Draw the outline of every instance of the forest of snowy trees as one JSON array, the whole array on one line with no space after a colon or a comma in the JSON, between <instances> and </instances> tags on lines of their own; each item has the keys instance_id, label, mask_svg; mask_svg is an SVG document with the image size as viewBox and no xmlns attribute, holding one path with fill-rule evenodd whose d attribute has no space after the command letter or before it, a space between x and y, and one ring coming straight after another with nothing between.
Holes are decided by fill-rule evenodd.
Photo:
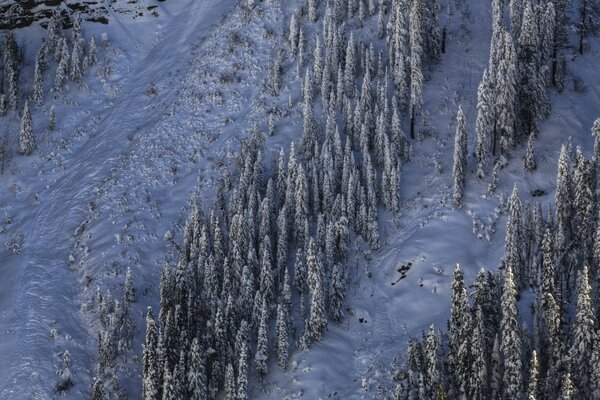
<instances>
[{"instance_id":1,"label":"forest of snowy trees","mask_svg":"<svg viewBox=\"0 0 600 400\"><path fill-rule=\"evenodd\" d=\"M87 45L82 32L80 15L75 13L69 21L72 25L69 39L63 29L64 17L56 10L49 20L47 28L48 35L35 55L33 80L21 76L22 65L27 62L17 44L14 34L10 31L4 34L2 42L2 58L0 66L1 76L0 89L0 118L20 118L21 122L18 134L18 152L23 155L30 155L36 148L36 132L42 131L44 127L34 127L32 121L32 109L44 106L53 97L62 92L70 79L78 85L82 79L97 62L97 50L95 37L91 37ZM52 104L47 127L50 131L56 128L56 115ZM2 150L4 164L9 144L7 133L3 131Z\"/></svg>"},{"instance_id":2,"label":"forest of snowy trees","mask_svg":"<svg viewBox=\"0 0 600 400\"><path fill-rule=\"evenodd\" d=\"M446 32L440 13L459 13L466 0L308 0L285 21L284 40L276 46L263 90L290 109L296 106L292 97L283 98L284 87L299 87L302 126L297 127L299 140L273 151L264 144L277 130L278 119L288 115L273 108L266 112L264 126L252 125L219 183L211 205L203 204L201 192L192 198L183 230L164 236L179 258L161 267L159 308L147 307L142 355L134 360L142 376L142 400L211 399L248 400L251 378L263 382L273 368L288 369L291 351L307 351L324 337L330 324L342 324L348 317L346 299L350 280L349 253L379 249L382 243L382 218L401 212L402 167L411 161L425 129L424 86L446 51ZM516 185L504 208L508 216L504 256L496 271L480 271L470 291L458 264L454 272L448 329L433 325L422 337L410 339L404 365L396 371L394 397L399 400L486 399L600 399L600 338L596 313L600 303L600 210L597 179L600 166L600 118L591 130L596 144L590 157L585 149L561 146L554 204L522 203ZM488 194L496 192L500 171L509 162L518 162L526 174L537 169L536 144L540 139L540 123L550 115L550 94L564 91L568 53L576 37L577 52L585 54L587 36L597 33L600 1L491 0L493 13L489 61L477 89L475 120L469 122L467 105L453 108L452 180L448 195L457 211L466 208L465 189L471 182L489 179ZM5 34L2 43L0 117L21 121L13 143L1 140L2 165L7 154L35 155L37 134L57 127L54 99L68 91L69 84L84 86L86 74L98 64L96 37L84 38L79 14L74 12L66 34L64 16L56 11L47 24L47 37L35 55L32 80L19 76L26 61L12 33ZM133 304L140 301L132 269L126 269L121 292L97 290L94 301L97 354L92 391L93 400L128 397L119 380L119 365L130 361L137 331ZM71 354L62 352L60 392L72 386ZM34 126L32 112L48 109L47 126ZM516 161L516 153L524 148L525 156ZM243 6L252 9L255 1L246 1ZM576 22L567 17L575 9ZM532 318L520 314L527 308Z\"/></svg>"}]
</instances>

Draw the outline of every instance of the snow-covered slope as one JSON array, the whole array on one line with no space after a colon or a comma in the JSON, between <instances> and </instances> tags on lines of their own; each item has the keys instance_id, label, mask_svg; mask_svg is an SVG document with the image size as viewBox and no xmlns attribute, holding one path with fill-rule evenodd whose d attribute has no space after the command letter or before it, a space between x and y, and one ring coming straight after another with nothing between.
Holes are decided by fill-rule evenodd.
<instances>
[{"instance_id":1,"label":"snow-covered slope","mask_svg":"<svg viewBox=\"0 0 600 400\"><path fill-rule=\"evenodd\" d=\"M156 17L151 14L138 18L111 12L109 25L84 24L86 35L107 33L111 42L105 51L112 70L109 80L90 77L85 88L71 87L67 95L47 99L44 106L34 111L34 125L39 127L39 150L34 158L13 157L0 179L5 189L0 197L3 242L22 242L20 253L0 252L2 275L0 295L0 396L11 399L53 398L60 351L69 350L73 357L71 398L89 398L96 354L93 298L97 287L119 291L127 267L134 271L138 296L133 315L138 331L130 364L121 383L132 398L138 398L141 382L139 363L146 305L157 306L159 270L171 256L163 235L169 230L180 231L189 198L197 189L210 204L215 182L254 123L265 126L262 116L273 105L262 89L275 47L282 39L291 14L300 2L277 2L261 14L251 13L237 0L188 1L159 3ZM288 372L274 366L265 383L253 382L251 398L383 398L391 393L394 361L403 354L408 336L418 335L434 321L439 327L447 320L452 267L460 262L470 283L480 267L496 268L503 253L505 220L502 203L516 182L523 199L532 200L531 191L541 188L546 194L534 200L552 203L559 144L569 141L591 153L590 127L600 108L600 88L594 63L600 56L599 44L594 39L585 55L570 58L568 86L563 94L553 93L551 117L541 125L537 171L525 174L518 150L501 174L499 190L487 197L487 181L479 183L468 173L465 207L457 211L449 202L456 109L462 104L469 123L469 149L473 147L477 85L488 60L491 20L490 4L474 0L448 20L448 48L425 85L425 123L430 133L414 145L414 160L403 168L400 215L382 215L382 249L373 252L368 260L357 251L348 258L353 275L347 291L348 319L341 327L331 324L325 339L307 352L294 352ZM266 146L272 154L300 137L301 107L293 107ZM19 41L30 54L38 47L43 31L35 25L19 32ZM280 98L299 100L299 80L294 77L293 63L285 64L288 84ZM59 132L45 131L50 104L57 104ZM473 234L473 216L479 217L490 236L490 241ZM12 134L18 129L18 117L0 120ZM573 89L575 76L586 84L585 91Z\"/></svg>"}]
</instances>

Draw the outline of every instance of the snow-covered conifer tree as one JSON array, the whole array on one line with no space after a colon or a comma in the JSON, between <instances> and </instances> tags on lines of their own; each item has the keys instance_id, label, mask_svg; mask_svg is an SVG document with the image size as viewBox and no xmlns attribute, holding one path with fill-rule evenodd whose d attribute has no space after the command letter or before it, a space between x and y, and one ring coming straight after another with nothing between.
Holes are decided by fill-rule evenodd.
<instances>
[{"instance_id":1,"label":"snow-covered conifer tree","mask_svg":"<svg viewBox=\"0 0 600 400\"><path fill-rule=\"evenodd\" d=\"M34 83L32 97L32 103L36 106L40 106L43 101L43 77L41 67L39 62L36 62L34 72Z\"/></svg>"},{"instance_id":2,"label":"snow-covered conifer tree","mask_svg":"<svg viewBox=\"0 0 600 400\"><path fill-rule=\"evenodd\" d=\"M33 134L32 117L30 111L27 100L25 103L23 114L21 121L20 133L19 138L19 149L21 154L26 155L30 155L35 148L35 142Z\"/></svg>"},{"instance_id":3,"label":"snow-covered conifer tree","mask_svg":"<svg viewBox=\"0 0 600 400\"><path fill-rule=\"evenodd\" d=\"M533 131L529 137L527 147L527 151L524 160L524 168L528 171L532 171L536 169L535 149L534 150L535 142L535 135Z\"/></svg>"},{"instance_id":4,"label":"snow-covered conifer tree","mask_svg":"<svg viewBox=\"0 0 600 400\"><path fill-rule=\"evenodd\" d=\"M316 247L313 237L309 242L306 262L308 269L308 284L310 292L310 316L308 322L308 338L309 342L316 342L321 340L327 328L327 324L324 301L323 274L321 264L317 255Z\"/></svg>"},{"instance_id":5,"label":"snow-covered conifer tree","mask_svg":"<svg viewBox=\"0 0 600 400\"><path fill-rule=\"evenodd\" d=\"M505 278L504 286L502 291L501 306L502 313L501 326L501 336L502 334L501 348L504 360L503 389L503 398L517 399L521 398L523 390L522 357L522 347L516 302L517 300L517 289L513 272L512 267L508 265Z\"/></svg>"},{"instance_id":6,"label":"snow-covered conifer tree","mask_svg":"<svg viewBox=\"0 0 600 400\"><path fill-rule=\"evenodd\" d=\"M457 126L455 138L454 151L453 176L453 202L456 207L462 207L462 202L465 180L465 176L467 164L467 142L466 121L461 107L459 107L457 118Z\"/></svg>"},{"instance_id":7,"label":"snow-covered conifer tree","mask_svg":"<svg viewBox=\"0 0 600 400\"><path fill-rule=\"evenodd\" d=\"M268 343L268 308L266 300L263 298L261 310L260 324L258 330L257 348L254 359L257 374L261 380L265 377L268 371L269 348Z\"/></svg>"}]
</instances>

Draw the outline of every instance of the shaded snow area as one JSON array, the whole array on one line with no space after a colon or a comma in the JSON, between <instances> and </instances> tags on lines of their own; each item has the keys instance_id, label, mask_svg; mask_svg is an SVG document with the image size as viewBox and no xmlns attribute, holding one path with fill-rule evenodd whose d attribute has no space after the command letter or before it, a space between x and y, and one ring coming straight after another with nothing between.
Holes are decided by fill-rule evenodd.
<instances>
[{"instance_id":1,"label":"shaded snow area","mask_svg":"<svg viewBox=\"0 0 600 400\"><path fill-rule=\"evenodd\" d=\"M266 138L266 160L276 159L280 149L299 142L302 130L301 80L296 77L294 60L284 61L281 95L273 98L264 91L275 53L286 36L291 14L304 2L297 0L266 2L252 10L238 0L144 1L155 11L141 16L110 11L109 24L82 23L85 40L95 36L98 44L98 62L79 86L70 80L63 94L45 92L44 103L32 111L37 148L29 158L17 154L20 117L12 111L0 120L0 130L10 156L2 166L0 200L0 399L55 399L64 350L73 358L70 368L74 385L64 398L89 400L95 374L99 325L95 306L97 290L122 294L125 271L132 268L138 300L130 310L136 331L131 351L119 373L120 384L130 399L140 398L142 346L146 328L145 313L148 305L158 311L160 271L178 256L164 237L172 233L179 242L193 193L198 193L206 205L211 205L218 181L233 162L242 139L252 135L253 127L267 131L267 110L278 109L275 136ZM506 220L506 200L516 183L522 201L540 201L545 209L554 202L558 154L563 143L581 146L586 156L592 156L591 126L600 113L600 45L595 37L583 56L568 48L566 88L561 94L551 89L552 111L542 124L536 146L537 170L525 173L523 166L524 146L515 150L499 177L498 190L488 195L489 176L477 183L474 158L477 87L488 62L491 33L491 4L487 1L467 1L452 17L443 12L440 26L447 26L447 47L439 62L432 66L424 84L424 113L417 141L413 141L413 160L402 167L399 214L379 212L381 247L366 254L355 247L346 260L350 276L346 294L346 320L340 325L330 323L324 339L305 352L293 348L287 370L277 368L274 356L264 383L251 374L249 399L393 399L393 370L404 362L408 338L418 337L433 323L443 329L449 316L452 271L459 262L469 284L481 268L496 269L503 255ZM452 162L458 105L467 117L469 156L463 209L455 209L452 203ZM25 59L20 81L30 83L36 51L47 31L35 24L14 32ZM377 15L359 33L365 42L377 34ZM57 130L47 129L51 106L56 106ZM54 75L47 72L44 84L52 87ZM314 32L307 31L308 43L314 45Z\"/></svg>"}]
</instances>

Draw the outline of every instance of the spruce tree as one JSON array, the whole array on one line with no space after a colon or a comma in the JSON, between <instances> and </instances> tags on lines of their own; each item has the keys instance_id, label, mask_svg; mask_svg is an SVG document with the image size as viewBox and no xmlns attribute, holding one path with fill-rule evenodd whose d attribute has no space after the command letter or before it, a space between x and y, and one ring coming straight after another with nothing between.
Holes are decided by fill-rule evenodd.
<instances>
[{"instance_id":1,"label":"spruce tree","mask_svg":"<svg viewBox=\"0 0 600 400\"><path fill-rule=\"evenodd\" d=\"M146 336L143 353L143 379L142 400L157 400L160 398L162 366L160 364L158 350L159 330L154 318L151 307L148 307L146 321L147 326L146 331Z\"/></svg>"},{"instance_id":2,"label":"spruce tree","mask_svg":"<svg viewBox=\"0 0 600 400\"><path fill-rule=\"evenodd\" d=\"M247 400L248 398L247 390L248 386L248 366L247 362L248 358L248 348L247 343L243 340L239 357L238 367L237 382L237 396L238 400Z\"/></svg>"},{"instance_id":3,"label":"spruce tree","mask_svg":"<svg viewBox=\"0 0 600 400\"><path fill-rule=\"evenodd\" d=\"M288 350L289 345L288 342L288 333L289 329L288 324L288 318L282 304L279 304L277 308L276 329L276 335L275 339L278 365L283 369L286 369L289 355Z\"/></svg>"},{"instance_id":4,"label":"spruce tree","mask_svg":"<svg viewBox=\"0 0 600 400\"><path fill-rule=\"evenodd\" d=\"M189 369L187 379L188 384L187 387L190 398L190 400L200 400L208 398L207 376L206 374L205 363L199 343L198 338L194 338L192 341L189 358Z\"/></svg>"},{"instance_id":5,"label":"spruce tree","mask_svg":"<svg viewBox=\"0 0 600 400\"><path fill-rule=\"evenodd\" d=\"M524 160L524 168L528 171L532 171L536 169L536 162L534 150L535 142L535 135L533 131L529 136L526 154Z\"/></svg>"},{"instance_id":6,"label":"spruce tree","mask_svg":"<svg viewBox=\"0 0 600 400\"><path fill-rule=\"evenodd\" d=\"M32 118L30 110L26 100L21 121L20 133L19 138L19 149L21 154L26 155L30 155L35 148L35 142L33 134Z\"/></svg>"},{"instance_id":7,"label":"spruce tree","mask_svg":"<svg viewBox=\"0 0 600 400\"><path fill-rule=\"evenodd\" d=\"M584 266L580 277L579 288L577 296L577 301L575 321L572 330L573 341L570 351L570 360L572 364L573 380L577 388L577 393L586 398L589 396L591 372L596 366L590 364L591 356L595 339L595 314L592 299L592 291L588 275L588 267Z\"/></svg>"},{"instance_id":8,"label":"spruce tree","mask_svg":"<svg viewBox=\"0 0 600 400\"><path fill-rule=\"evenodd\" d=\"M309 342L317 342L321 340L327 328L327 324L324 301L323 278L323 274L321 264L317 255L314 239L310 237L306 262L308 269L308 283L310 294L310 316L308 322L308 338Z\"/></svg>"},{"instance_id":9,"label":"spruce tree","mask_svg":"<svg viewBox=\"0 0 600 400\"><path fill-rule=\"evenodd\" d=\"M56 128L56 110L55 105L52 105L50 111L50 115L49 119L48 128L52 131L54 131Z\"/></svg>"},{"instance_id":10,"label":"spruce tree","mask_svg":"<svg viewBox=\"0 0 600 400\"><path fill-rule=\"evenodd\" d=\"M410 12L410 71L411 92L410 100L411 138L415 139L415 127L414 129L416 114L419 112L423 102L422 95L423 77L422 68L423 46L423 33L422 29L423 13L423 9L422 2L417 0L413 2Z\"/></svg>"},{"instance_id":11,"label":"spruce tree","mask_svg":"<svg viewBox=\"0 0 600 400\"><path fill-rule=\"evenodd\" d=\"M537 400L539 397L539 383L540 373L539 368L540 368L538 360L536 351L534 350L532 354L530 365L530 372L528 388L527 400Z\"/></svg>"},{"instance_id":12,"label":"spruce tree","mask_svg":"<svg viewBox=\"0 0 600 400\"><path fill-rule=\"evenodd\" d=\"M465 117L461 107L459 107L457 118L457 127L455 137L453 171L453 202L456 207L461 207L463 203L463 195L465 180L465 176L467 164L467 138Z\"/></svg>"},{"instance_id":13,"label":"spruce tree","mask_svg":"<svg viewBox=\"0 0 600 400\"><path fill-rule=\"evenodd\" d=\"M507 224L505 246L505 261L507 265L515 275L517 286L522 286L525 281L525 272L522 263L522 249L524 237L522 222L522 207L517 188L515 183L512 193L510 197L508 206L509 210L509 218Z\"/></svg>"},{"instance_id":14,"label":"spruce tree","mask_svg":"<svg viewBox=\"0 0 600 400\"><path fill-rule=\"evenodd\" d=\"M261 310L260 324L258 330L257 348L254 359L257 374L261 380L267 375L268 369L269 350L268 341L268 309L266 299L263 298Z\"/></svg>"},{"instance_id":15,"label":"spruce tree","mask_svg":"<svg viewBox=\"0 0 600 400\"><path fill-rule=\"evenodd\" d=\"M504 359L503 390L503 398L512 399L520 399L522 395L523 389L522 361L522 345L521 341L517 307L516 303L517 299L517 289L513 272L511 266L508 264L501 300L502 319L501 322L501 336L502 334L501 349Z\"/></svg>"},{"instance_id":16,"label":"spruce tree","mask_svg":"<svg viewBox=\"0 0 600 400\"><path fill-rule=\"evenodd\" d=\"M34 72L34 84L33 88L32 101L35 106L40 106L43 102L43 77L41 67L39 62L36 62Z\"/></svg>"}]
</instances>

